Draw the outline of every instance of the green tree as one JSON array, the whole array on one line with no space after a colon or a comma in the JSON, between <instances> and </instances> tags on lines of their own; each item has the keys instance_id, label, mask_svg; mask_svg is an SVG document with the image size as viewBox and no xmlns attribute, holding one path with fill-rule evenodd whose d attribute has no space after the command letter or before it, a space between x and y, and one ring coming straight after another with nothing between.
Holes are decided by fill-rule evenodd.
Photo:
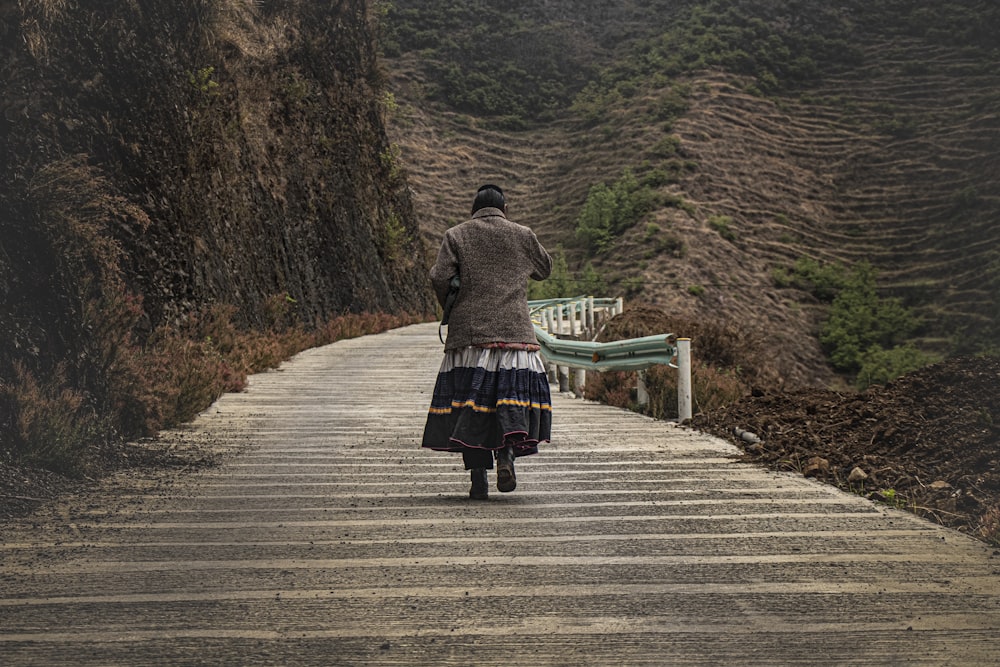
<instances>
[{"instance_id":1,"label":"green tree","mask_svg":"<svg viewBox=\"0 0 1000 667\"><path fill-rule=\"evenodd\" d=\"M553 267L550 275L545 281L533 281L529 283L529 298L534 300L541 299L553 299L574 296L575 281L569 271L567 259L563 248L560 244L552 254L553 260Z\"/></svg>"},{"instance_id":2,"label":"green tree","mask_svg":"<svg viewBox=\"0 0 1000 667\"><path fill-rule=\"evenodd\" d=\"M589 261L583 267L582 276L576 277L569 269L564 249L560 244L553 253L553 271L546 280L538 282L533 281L529 283L529 298L533 300L540 299L551 299L573 297L585 295L598 295L606 290L606 284L593 266Z\"/></svg>"},{"instance_id":3,"label":"green tree","mask_svg":"<svg viewBox=\"0 0 1000 667\"><path fill-rule=\"evenodd\" d=\"M808 292L821 301L832 302L845 286L847 281L846 268L839 263L823 264L809 257L800 257L791 269L780 268L775 271L773 275L776 285L780 287L794 287Z\"/></svg>"},{"instance_id":4,"label":"green tree","mask_svg":"<svg viewBox=\"0 0 1000 667\"><path fill-rule=\"evenodd\" d=\"M591 253L599 253L609 248L614 238L633 226L657 206L657 198L651 187L640 184L631 169L625 169L617 181L610 186L604 183L592 186L577 222L576 233L577 238L582 241Z\"/></svg>"},{"instance_id":5,"label":"green tree","mask_svg":"<svg viewBox=\"0 0 1000 667\"><path fill-rule=\"evenodd\" d=\"M610 245L613 238L612 227L617 207L617 201L613 191L604 182L591 187L586 201L578 219L576 230L576 237L584 243L590 252L597 253L606 250Z\"/></svg>"},{"instance_id":6,"label":"green tree","mask_svg":"<svg viewBox=\"0 0 1000 667\"><path fill-rule=\"evenodd\" d=\"M583 268L583 275L577 286L579 294L598 296L602 295L607 289L607 285L590 261L587 261Z\"/></svg>"},{"instance_id":7,"label":"green tree","mask_svg":"<svg viewBox=\"0 0 1000 667\"><path fill-rule=\"evenodd\" d=\"M909 310L897 298L879 298L876 289L876 271L867 261L857 264L846 280L843 288L833 300L829 317L822 329L820 339L836 369L854 374L860 370L864 362L864 355L877 346L886 349L891 349L911 335L917 326L917 321Z\"/></svg>"}]
</instances>

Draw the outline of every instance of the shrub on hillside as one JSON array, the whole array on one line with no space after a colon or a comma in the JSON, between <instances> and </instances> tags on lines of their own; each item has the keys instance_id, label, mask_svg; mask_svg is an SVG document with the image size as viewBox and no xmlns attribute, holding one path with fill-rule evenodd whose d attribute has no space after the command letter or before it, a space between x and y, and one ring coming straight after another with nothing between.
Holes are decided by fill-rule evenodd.
<instances>
[{"instance_id":1,"label":"shrub on hillside","mask_svg":"<svg viewBox=\"0 0 1000 667\"><path fill-rule=\"evenodd\" d=\"M801 257L790 270L783 267L776 268L771 275L777 287L793 287L808 292L820 301L831 302L846 284L846 270L842 265L834 263L828 264L821 263L809 257Z\"/></svg>"},{"instance_id":2,"label":"shrub on hillside","mask_svg":"<svg viewBox=\"0 0 1000 667\"><path fill-rule=\"evenodd\" d=\"M610 185L603 183L592 186L577 221L576 236L587 248L591 253L598 253L608 249L614 238L633 226L658 205L657 196L650 186L641 184L630 169L626 169L616 182Z\"/></svg>"},{"instance_id":3,"label":"shrub on hillside","mask_svg":"<svg viewBox=\"0 0 1000 667\"><path fill-rule=\"evenodd\" d=\"M708 218L708 226L715 231L724 239L731 242L736 240L736 234L731 226L733 221L732 217L724 215L713 215Z\"/></svg>"},{"instance_id":4,"label":"shrub on hillside","mask_svg":"<svg viewBox=\"0 0 1000 667\"><path fill-rule=\"evenodd\" d=\"M825 264L803 256L789 269L780 266L771 273L777 287L793 287L808 292L817 299L831 304L820 334L820 340L835 370L855 376L856 387L863 390L872 384L882 384L933 362L936 358L919 350L908 341L919 325L919 321L898 298L881 298L877 292L877 272L868 262L860 262L849 271L840 264Z\"/></svg>"},{"instance_id":5,"label":"shrub on hillside","mask_svg":"<svg viewBox=\"0 0 1000 667\"><path fill-rule=\"evenodd\" d=\"M876 286L877 271L866 262L860 262L847 277L844 286L833 300L828 317L821 331L820 340L827 352L834 367L842 372L857 373L863 365L865 354L877 345L888 350L904 342L916 329L918 322L910 310L903 306L899 299L878 297Z\"/></svg>"},{"instance_id":6,"label":"shrub on hillside","mask_svg":"<svg viewBox=\"0 0 1000 667\"><path fill-rule=\"evenodd\" d=\"M885 384L907 373L924 367L939 360L934 356L921 351L911 344L907 343L886 350L877 344L872 345L860 356L860 366L856 376L855 386L861 391L872 385L879 384Z\"/></svg>"}]
</instances>

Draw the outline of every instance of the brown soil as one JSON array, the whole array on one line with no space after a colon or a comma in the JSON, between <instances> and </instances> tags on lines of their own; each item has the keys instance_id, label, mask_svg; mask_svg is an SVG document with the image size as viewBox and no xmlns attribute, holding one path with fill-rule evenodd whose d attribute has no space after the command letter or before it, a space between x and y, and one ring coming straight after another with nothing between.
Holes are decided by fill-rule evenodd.
<instances>
[{"instance_id":1,"label":"brown soil","mask_svg":"<svg viewBox=\"0 0 1000 667\"><path fill-rule=\"evenodd\" d=\"M730 440L745 449L750 459L778 469L792 470L884 502L888 502L994 544L1000 542L1000 358L960 357L941 362L856 395L814 389L779 393L759 392L737 403L694 416L693 427ZM755 434L762 441L756 444L741 437L737 429Z\"/></svg>"}]
</instances>

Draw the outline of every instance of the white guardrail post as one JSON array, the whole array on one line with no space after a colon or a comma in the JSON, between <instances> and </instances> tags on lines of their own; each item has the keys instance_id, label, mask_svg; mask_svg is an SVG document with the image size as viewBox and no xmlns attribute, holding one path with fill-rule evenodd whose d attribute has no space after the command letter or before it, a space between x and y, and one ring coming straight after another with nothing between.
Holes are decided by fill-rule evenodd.
<instances>
[{"instance_id":1,"label":"white guardrail post","mask_svg":"<svg viewBox=\"0 0 1000 667\"><path fill-rule=\"evenodd\" d=\"M645 370L641 370L637 372L636 389L636 402L639 406L644 407L648 406L649 401L649 397L645 382Z\"/></svg>"},{"instance_id":2,"label":"white guardrail post","mask_svg":"<svg viewBox=\"0 0 1000 667\"><path fill-rule=\"evenodd\" d=\"M678 338L677 343L677 359L678 377L677 381L678 403L678 417L681 422L692 418L691 356L690 358L691 338Z\"/></svg>"}]
</instances>

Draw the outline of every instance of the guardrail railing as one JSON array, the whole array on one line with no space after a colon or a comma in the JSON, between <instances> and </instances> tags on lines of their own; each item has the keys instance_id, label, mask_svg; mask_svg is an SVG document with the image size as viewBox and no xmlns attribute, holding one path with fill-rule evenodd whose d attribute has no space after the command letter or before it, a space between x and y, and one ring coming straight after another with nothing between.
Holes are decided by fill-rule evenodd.
<instances>
[{"instance_id":1,"label":"guardrail railing","mask_svg":"<svg viewBox=\"0 0 1000 667\"><path fill-rule=\"evenodd\" d=\"M540 326L553 335L569 335L580 336L591 339L596 336L599 328L605 321L623 312L624 303L622 298L595 298L588 295L579 297L529 301L529 308Z\"/></svg>"},{"instance_id":2,"label":"guardrail railing","mask_svg":"<svg viewBox=\"0 0 1000 667\"><path fill-rule=\"evenodd\" d=\"M639 404L645 404L647 399L641 371L655 365L666 365L678 369L678 412L680 420L691 419L692 413L690 339L677 337L670 333L603 343L594 340L605 321L623 312L623 299L599 299L587 296L573 298L529 301L529 307L542 354L550 366L553 381L558 381L561 391L569 391L570 384L569 369L576 370L574 385L578 394L585 383L586 371L595 370L639 371L637 392Z\"/></svg>"}]
</instances>

